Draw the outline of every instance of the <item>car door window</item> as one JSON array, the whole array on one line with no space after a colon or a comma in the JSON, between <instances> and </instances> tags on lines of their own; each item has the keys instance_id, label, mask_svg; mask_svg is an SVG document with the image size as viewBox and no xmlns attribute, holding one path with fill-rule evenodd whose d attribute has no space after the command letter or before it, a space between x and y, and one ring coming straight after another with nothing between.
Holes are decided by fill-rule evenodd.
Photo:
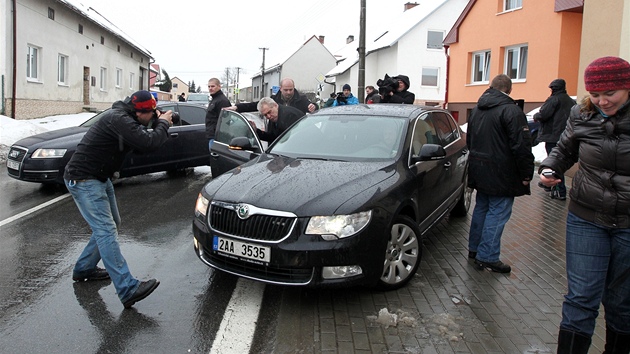
<instances>
[{"instance_id":1,"label":"car door window","mask_svg":"<svg viewBox=\"0 0 630 354\"><path fill-rule=\"evenodd\" d=\"M186 125L205 124L206 109L202 106L192 106L178 105L179 112L182 123L182 125Z\"/></svg>"},{"instance_id":2,"label":"car door window","mask_svg":"<svg viewBox=\"0 0 630 354\"><path fill-rule=\"evenodd\" d=\"M239 114L233 111L223 110L221 116L215 137L215 142L223 143L229 145L232 139L236 137L247 137L250 141L252 148L263 149L260 145L259 140L256 135L249 122Z\"/></svg>"},{"instance_id":3,"label":"car door window","mask_svg":"<svg viewBox=\"0 0 630 354\"><path fill-rule=\"evenodd\" d=\"M459 138L459 133L456 127L449 121L451 120L447 114L440 112L433 112L429 114L428 120L430 120L435 128L436 132L441 144L445 147L453 142Z\"/></svg>"},{"instance_id":4,"label":"car door window","mask_svg":"<svg viewBox=\"0 0 630 354\"><path fill-rule=\"evenodd\" d=\"M412 156L419 156L421 148L425 144L439 144L436 131L431 122L428 118L428 114L423 114L422 116L418 117L415 121L414 129L413 133L411 151Z\"/></svg>"}]
</instances>

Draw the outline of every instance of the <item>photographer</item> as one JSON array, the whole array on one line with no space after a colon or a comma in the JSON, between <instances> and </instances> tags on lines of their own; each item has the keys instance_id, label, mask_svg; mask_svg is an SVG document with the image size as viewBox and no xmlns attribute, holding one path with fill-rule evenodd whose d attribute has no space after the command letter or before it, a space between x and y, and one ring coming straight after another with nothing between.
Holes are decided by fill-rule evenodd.
<instances>
[{"instance_id":1,"label":"photographer","mask_svg":"<svg viewBox=\"0 0 630 354\"><path fill-rule=\"evenodd\" d=\"M351 88L349 84L344 84L343 87L343 92L338 93L337 96L336 100L334 101L332 105L333 107L343 105L356 105L360 102L358 102L358 98L354 97L351 92Z\"/></svg>"},{"instance_id":2,"label":"photographer","mask_svg":"<svg viewBox=\"0 0 630 354\"><path fill-rule=\"evenodd\" d=\"M159 286L159 280L153 279L142 282L132 276L125 260L121 253L117 239L119 225L121 221L111 179L120 168L127 153L133 150L147 152L156 150L168 140L168 128L172 125L172 112L156 112L156 101L148 91L141 90L124 100L115 102L110 109L87 131L67 165L64 174L65 185L72 196L80 212L92 230L91 237L75 264L72 277L75 282L94 281L111 279L120 300L125 308L129 308L152 293ZM145 128L156 115L157 119L152 131ZM102 260L105 270L96 266Z\"/></svg>"}]
</instances>

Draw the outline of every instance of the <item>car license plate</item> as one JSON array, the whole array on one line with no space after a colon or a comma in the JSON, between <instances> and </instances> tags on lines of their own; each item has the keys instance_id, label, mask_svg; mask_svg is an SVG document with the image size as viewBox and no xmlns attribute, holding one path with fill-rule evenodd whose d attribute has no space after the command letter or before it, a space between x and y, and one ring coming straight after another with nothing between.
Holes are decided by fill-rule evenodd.
<instances>
[{"instance_id":1,"label":"car license plate","mask_svg":"<svg viewBox=\"0 0 630 354\"><path fill-rule=\"evenodd\" d=\"M233 255L237 257L269 263L270 259L270 249L269 247L242 242L230 239L214 236L213 241L213 250L222 253Z\"/></svg>"},{"instance_id":2,"label":"car license plate","mask_svg":"<svg viewBox=\"0 0 630 354\"><path fill-rule=\"evenodd\" d=\"M15 161L9 160L7 160L7 168L12 169L19 170L20 166L20 163Z\"/></svg>"}]
</instances>

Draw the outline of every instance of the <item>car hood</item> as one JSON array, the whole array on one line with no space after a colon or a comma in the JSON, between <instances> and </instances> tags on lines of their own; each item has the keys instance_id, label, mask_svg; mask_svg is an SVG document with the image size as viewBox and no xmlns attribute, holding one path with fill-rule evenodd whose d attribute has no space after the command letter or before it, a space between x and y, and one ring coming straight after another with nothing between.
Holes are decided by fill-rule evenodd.
<instances>
[{"instance_id":1,"label":"car hood","mask_svg":"<svg viewBox=\"0 0 630 354\"><path fill-rule=\"evenodd\" d=\"M206 185L206 190L213 200L236 203L246 203L261 208L292 212L299 216L322 215L332 215L344 203L368 188L394 175L395 170L393 161L375 162L350 162L301 159L264 155L253 161L238 167L220 176Z\"/></svg>"},{"instance_id":2,"label":"car hood","mask_svg":"<svg viewBox=\"0 0 630 354\"><path fill-rule=\"evenodd\" d=\"M66 128L50 131L27 137L15 142L14 145L17 145L31 149L40 147L45 144L46 147L57 148L71 148L76 146L88 129L87 127L69 127Z\"/></svg>"}]
</instances>

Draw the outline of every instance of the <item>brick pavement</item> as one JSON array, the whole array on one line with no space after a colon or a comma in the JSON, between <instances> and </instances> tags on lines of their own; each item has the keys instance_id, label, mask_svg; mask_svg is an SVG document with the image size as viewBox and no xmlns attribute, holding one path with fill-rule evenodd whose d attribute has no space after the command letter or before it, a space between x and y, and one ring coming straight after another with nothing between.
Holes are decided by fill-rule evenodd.
<instances>
[{"instance_id":1,"label":"brick pavement","mask_svg":"<svg viewBox=\"0 0 630 354\"><path fill-rule=\"evenodd\" d=\"M467 217L445 219L425 236L422 262L416 276L407 286L396 291L382 292L364 288L324 290L279 287L277 291L282 303L277 325L275 343L269 343L275 353L555 353L563 296L566 290L565 259L565 224L568 201L551 200L544 191L536 186L537 178L532 186L532 195L516 198L511 219L506 226L502 240L502 260L512 266L512 274L501 274L477 270L467 258L467 238L472 207ZM602 309L590 353L602 353L605 335Z\"/></svg>"}]
</instances>

